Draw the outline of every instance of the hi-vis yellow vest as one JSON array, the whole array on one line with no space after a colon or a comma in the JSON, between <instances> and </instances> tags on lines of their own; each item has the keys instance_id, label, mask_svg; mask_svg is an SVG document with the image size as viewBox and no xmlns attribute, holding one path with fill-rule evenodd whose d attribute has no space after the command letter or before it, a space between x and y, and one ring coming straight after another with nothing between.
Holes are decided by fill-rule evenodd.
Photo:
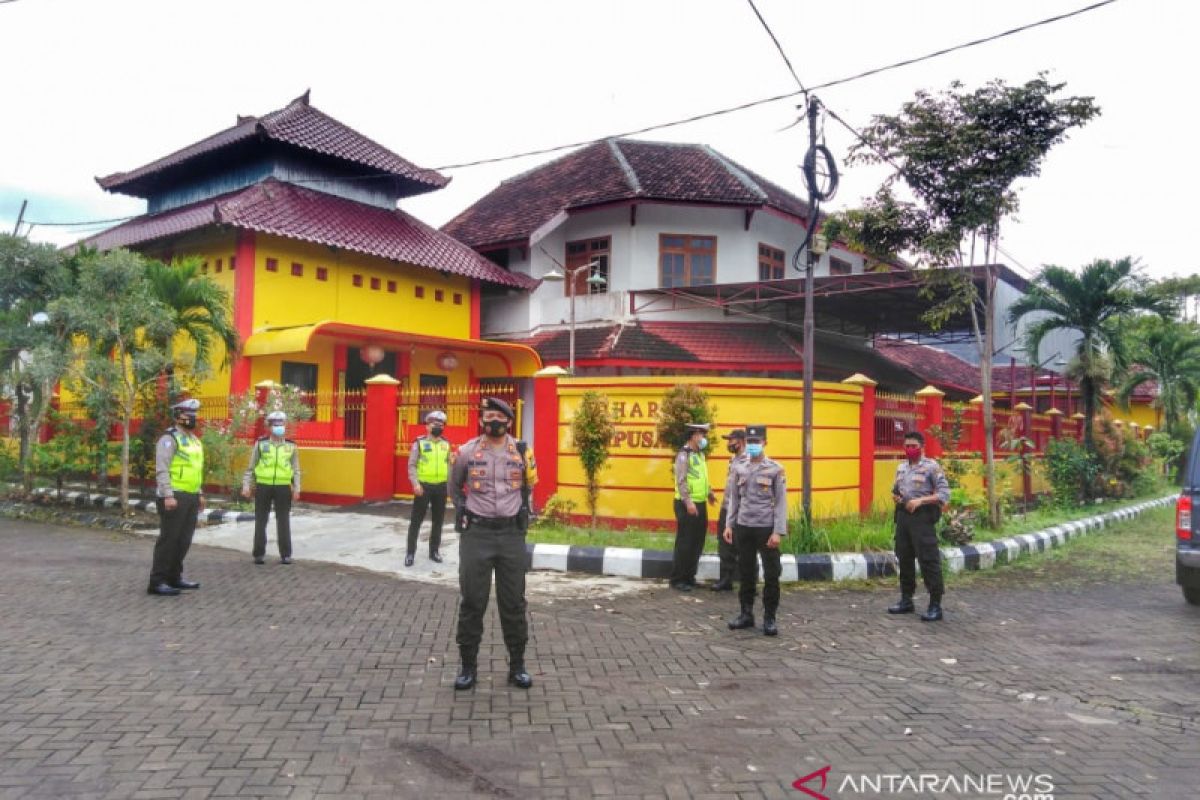
<instances>
[{"instance_id":1,"label":"hi-vis yellow vest","mask_svg":"<svg viewBox=\"0 0 1200 800\"><path fill-rule=\"evenodd\" d=\"M296 447L295 443L285 440L283 444L277 445L271 442L270 438L259 439L256 445L259 449L258 460L255 466L255 482L259 485L291 485L293 477L292 457Z\"/></svg>"},{"instance_id":2,"label":"hi-vis yellow vest","mask_svg":"<svg viewBox=\"0 0 1200 800\"><path fill-rule=\"evenodd\" d=\"M689 495L694 502L702 502L706 500L710 491L709 477L704 454L688 451L688 463L687 480ZM676 500L683 500L680 496L676 485L674 496Z\"/></svg>"},{"instance_id":3,"label":"hi-vis yellow vest","mask_svg":"<svg viewBox=\"0 0 1200 800\"><path fill-rule=\"evenodd\" d=\"M202 444L198 437L187 435L182 436L172 429L171 434L176 443L176 449L170 468L172 490L191 493L198 493L202 486L204 462L204 452Z\"/></svg>"},{"instance_id":4,"label":"hi-vis yellow vest","mask_svg":"<svg viewBox=\"0 0 1200 800\"><path fill-rule=\"evenodd\" d=\"M448 478L448 463L450 448L449 442L443 438L436 440L422 436L417 440L418 452L417 474L419 482L434 484L446 483Z\"/></svg>"}]
</instances>

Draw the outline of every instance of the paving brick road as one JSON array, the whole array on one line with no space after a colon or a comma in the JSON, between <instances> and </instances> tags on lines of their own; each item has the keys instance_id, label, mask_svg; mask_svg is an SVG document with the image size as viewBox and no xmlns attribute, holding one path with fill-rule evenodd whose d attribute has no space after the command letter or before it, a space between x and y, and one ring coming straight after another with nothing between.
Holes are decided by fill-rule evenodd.
<instances>
[{"instance_id":1,"label":"paving brick road","mask_svg":"<svg viewBox=\"0 0 1200 800\"><path fill-rule=\"evenodd\" d=\"M879 613L894 598L890 588L785 593L778 639L724 629L734 598L651 591L601 601L531 596L533 689L526 693L504 685L505 656L493 605L481 657L482 683L474 693L453 692L455 592L449 588L315 562L255 567L243 553L198 546L188 558L189 574L205 586L176 599L144 594L152 539L98 531L0 519L0 799L65 797L130 798L813 797L791 787L794 780L827 767L829 798L931 796L930 792L839 791L848 777L1048 774L1055 798L1195 797L1200 783L1200 610L1184 605L1174 585L1166 549L1161 581L1067 588L1026 582L1017 589L977 585L950 592L946 624L928 625ZM938 797L1005 796L948 792Z\"/></svg>"}]
</instances>

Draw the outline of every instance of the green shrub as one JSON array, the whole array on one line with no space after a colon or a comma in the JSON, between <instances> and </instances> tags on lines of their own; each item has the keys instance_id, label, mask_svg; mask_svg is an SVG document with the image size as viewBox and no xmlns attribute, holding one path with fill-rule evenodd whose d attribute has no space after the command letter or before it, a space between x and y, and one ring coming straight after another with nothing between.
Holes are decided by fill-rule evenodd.
<instances>
[{"instance_id":1,"label":"green shrub","mask_svg":"<svg viewBox=\"0 0 1200 800\"><path fill-rule=\"evenodd\" d=\"M1062 508L1080 505L1095 482L1099 473L1098 464L1094 456L1088 453L1084 445L1072 438L1057 438L1051 440L1047 446L1044 461L1047 478L1051 484L1054 503Z\"/></svg>"},{"instance_id":2,"label":"green shrub","mask_svg":"<svg viewBox=\"0 0 1200 800\"><path fill-rule=\"evenodd\" d=\"M660 405L656 430L658 440L673 450L679 450L690 436L685 428L687 424L715 423L717 408L711 405L706 394L697 387L690 384L680 384L675 386L664 395ZM705 454L711 451L715 437L711 437Z\"/></svg>"},{"instance_id":3,"label":"green shrub","mask_svg":"<svg viewBox=\"0 0 1200 800\"><path fill-rule=\"evenodd\" d=\"M599 474L609 458L609 445L615 433L615 428L609 411L607 397L596 391L587 391L582 396L580 406L576 411L571 424L572 437L585 473L586 496L592 527L596 526L596 508L599 491Z\"/></svg>"}]
</instances>

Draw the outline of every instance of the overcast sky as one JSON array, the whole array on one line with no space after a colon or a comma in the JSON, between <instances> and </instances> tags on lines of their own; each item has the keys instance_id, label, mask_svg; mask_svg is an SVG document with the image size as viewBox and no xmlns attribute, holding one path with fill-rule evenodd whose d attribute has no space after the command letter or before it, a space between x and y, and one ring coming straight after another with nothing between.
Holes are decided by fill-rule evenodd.
<instances>
[{"instance_id":1,"label":"overcast sky","mask_svg":"<svg viewBox=\"0 0 1200 800\"><path fill-rule=\"evenodd\" d=\"M36 222L94 220L140 213L143 201L100 191L93 177L134 168L233 124L237 114L266 114L311 88L312 104L423 167L437 167L624 132L794 90L795 83L745 0L598 2L594 0L442 0L422 2L266 0L20 0L0 4L0 71L5 107L0 135L0 230L11 231L22 197L30 200L25 219ZM1200 272L1190 240L1200 169L1193 145L1199 121L1195 98L1198 4L1185 0L1122 0L1089 13L961 52L819 92L818 96L848 122L860 128L876 113L893 113L920 88L939 90L957 79L972 88L994 78L1023 83L1044 69L1071 94L1095 96L1103 115L1050 152L1041 176L1022 183L1020 216L1005 225L1006 261L1034 270L1048 262L1076 268L1095 258L1133 255L1156 276ZM874 0L756 0L804 81L810 86L1083 7L1088 0L993 2ZM707 143L734 160L802 195L798 165L806 145L803 125L783 131L798 115L792 100L644 135L647 139ZM556 156L541 156L452 171L448 188L404 203L404 209L439 227L504 179ZM833 208L855 205L885 177L880 168L844 168L843 182ZM852 139L830 120L825 132L832 151L843 159ZM65 244L81 235L39 224L32 237Z\"/></svg>"}]
</instances>

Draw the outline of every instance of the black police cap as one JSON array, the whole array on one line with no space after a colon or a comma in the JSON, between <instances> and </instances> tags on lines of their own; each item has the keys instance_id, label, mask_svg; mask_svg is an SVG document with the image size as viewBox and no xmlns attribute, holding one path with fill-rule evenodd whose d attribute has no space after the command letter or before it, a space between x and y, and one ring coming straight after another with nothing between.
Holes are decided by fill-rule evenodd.
<instances>
[{"instance_id":1,"label":"black police cap","mask_svg":"<svg viewBox=\"0 0 1200 800\"><path fill-rule=\"evenodd\" d=\"M763 425L746 425L746 438L758 438L765 439L767 434L767 428Z\"/></svg>"},{"instance_id":2,"label":"black police cap","mask_svg":"<svg viewBox=\"0 0 1200 800\"><path fill-rule=\"evenodd\" d=\"M480 410L481 412L490 410L497 411L503 414L510 420L514 420L515 416L511 407L504 401L498 398L492 397L486 397L482 399Z\"/></svg>"}]
</instances>

